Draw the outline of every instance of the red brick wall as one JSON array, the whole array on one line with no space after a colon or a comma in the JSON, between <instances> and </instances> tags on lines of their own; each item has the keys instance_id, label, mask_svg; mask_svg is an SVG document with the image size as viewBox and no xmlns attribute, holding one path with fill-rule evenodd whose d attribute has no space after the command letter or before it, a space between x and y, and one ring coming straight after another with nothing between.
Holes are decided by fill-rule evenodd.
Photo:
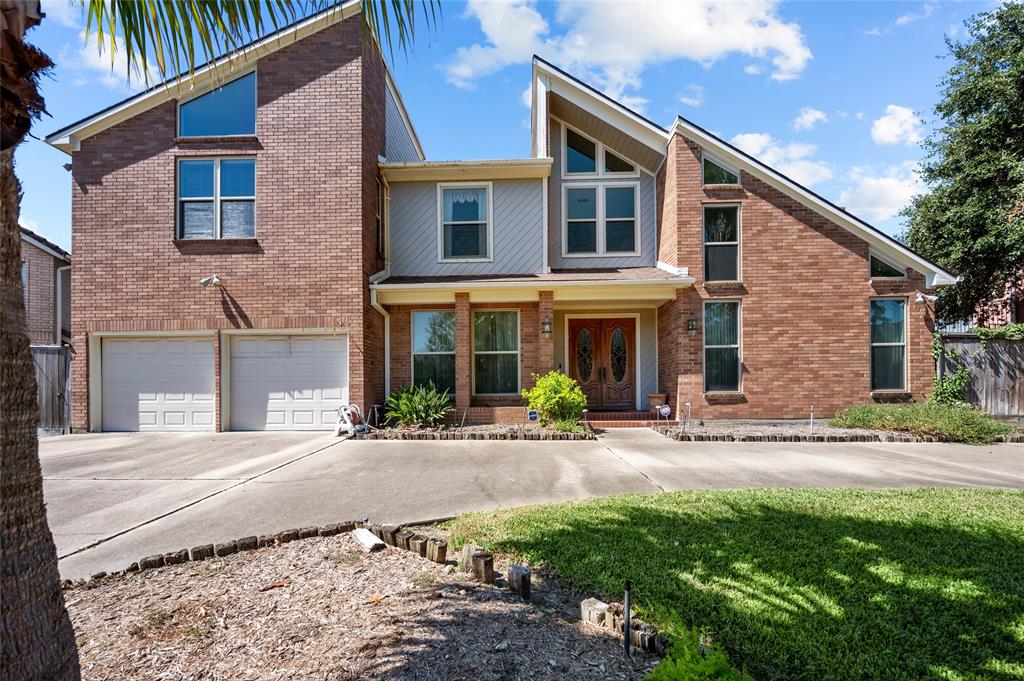
<instances>
[{"instance_id":1,"label":"red brick wall","mask_svg":"<svg viewBox=\"0 0 1024 681\"><path fill-rule=\"evenodd\" d=\"M350 399L365 406L379 400L383 378L383 321L369 306L367 276L382 267L372 250L372 180L383 144L383 67L374 58L362 59L359 17L335 25L261 59L257 68L257 136L239 141L176 141L176 104L170 101L83 141L73 160L73 338L77 353L73 374L73 428L88 428L87 334L97 331L259 328L267 329L341 327L349 329ZM256 239L200 243L175 241L175 159L183 156L243 154L256 156ZM201 288L198 279L216 273L223 277L223 288Z\"/></svg>"},{"instance_id":2,"label":"red brick wall","mask_svg":"<svg viewBox=\"0 0 1024 681\"><path fill-rule=\"evenodd\" d=\"M65 264L31 243L21 240L21 260L28 265L28 287L24 293L27 316L28 335L32 344L51 344L60 343L55 333L56 315L55 307L56 269Z\"/></svg>"},{"instance_id":3,"label":"red brick wall","mask_svg":"<svg viewBox=\"0 0 1024 681\"><path fill-rule=\"evenodd\" d=\"M908 399L921 400L931 390L933 367L930 350L932 324L931 306L913 304L913 293L924 288L923 277L915 273L905 282L871 282L868 273L868 243L746 173L741 188L704 190L701 183L699 147L676 135L669 147L669 157L659 175L666 216L675 213L677 230L662 228L663 250L674 235L679 265L686 266L698 282L659 309L659 382L674 406L690 401L696 418L806 418L813 402L816 415L829 416L841 407L873 400L870 390L869 301L873 296L892 295L907 297ZM711 299L741 300L742 394L733 396L707 396L703 389L702 302ZM716 202L741 203L741 283L737 285L703 284L701 205ZM687 319L692 312L699 324L692 338L687 331Z\"/></svg>"}]
</instances>

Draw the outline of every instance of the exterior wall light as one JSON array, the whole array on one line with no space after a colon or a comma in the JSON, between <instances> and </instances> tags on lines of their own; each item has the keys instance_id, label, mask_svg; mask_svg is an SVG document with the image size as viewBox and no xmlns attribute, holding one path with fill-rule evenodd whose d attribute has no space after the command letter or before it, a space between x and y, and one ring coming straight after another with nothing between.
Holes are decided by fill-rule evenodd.
<instances>
[{"instance_id":1,"label":"exterior wall light","mask_svg":"<svg viewBox=\"0 0 1024 681\"><path fill-rule=\"evenodd\" d=\"M697 329L697 320L695 314L691 312L688 319L687 324L687 331L692 338L695 334Z\"/></svg>"},{"instance_id":2,"label":"exterior wall light","mask_svg":"<svg viewBox=\"0 0 1024 681\"><path fill-rule=\"evenodd\" d=\"M541 323L541 333L546 336L551 335L552 331L552 321L550 316L545 316Z\"/></svg>"}]
</instances>

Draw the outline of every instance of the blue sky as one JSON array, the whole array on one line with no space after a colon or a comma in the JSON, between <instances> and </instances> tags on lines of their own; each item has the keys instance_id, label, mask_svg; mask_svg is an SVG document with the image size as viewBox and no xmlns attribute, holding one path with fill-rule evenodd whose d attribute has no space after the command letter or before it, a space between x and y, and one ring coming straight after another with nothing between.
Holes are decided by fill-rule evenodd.
<instances>
[{"instance_id":1,"label":"blue sky","mask_svg":"<svg viewBox=\"0 0 1024 681\"><path fill-rule=\"evenodd\" d=\"M424 31L409 58L396 54L392 69L430 160L520 157L529 155L529 122L523 95L530 82L530 55L538 53L667 127L678 113L723 137L894 235L902 231L897 212L921 186L914 169L923 156L920 142L932 125L939 84L948 65L943 36L963 37L963 21L972 14L995 7L991 3L851 2L789 3L763 2L637 3L572 0L550 2L475 0L443 3L443 24L429 36ZM121 62L111 71L110 59L82 41L82 9L66 0L42 0L48 18L28 36L58 64L42 88L50 114L34 127L40 137L132 94ZM63 167L71 158L37 140L29 140L17 151L17 170L24 184L22 223L63 246L70 247L70 177Z\"/></svg>"}]
</instances>

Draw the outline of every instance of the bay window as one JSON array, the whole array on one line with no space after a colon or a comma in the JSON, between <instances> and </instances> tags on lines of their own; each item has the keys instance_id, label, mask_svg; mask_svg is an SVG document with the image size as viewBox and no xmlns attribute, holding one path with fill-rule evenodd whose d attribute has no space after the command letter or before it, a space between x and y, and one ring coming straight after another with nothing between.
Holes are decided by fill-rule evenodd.
<instances>
[{"instance_id":1,"label":"bay window","mask_svg":"<svg viewBox=\"0 0 1024 681\"><path fill-rule=\"evenodd\" d=\"M439 392L447 390L450 396L455 393L455 313L451 311L414 311L412 315L413 337L413 351L412 384L418 386L426 386L432 383Z\"/></svg>"},{"instance_id":2,"label":"bay window","mask_svg":"<svg viewBox=\"0 0 1024 681\"><path fill-rule=\"evenodd\" d=\"M871 390L904 390L906 385L906 342L905 313L906 301L902 299L873 299L870 304L871 380Z\"/></svg>"},{"instance_id":3,"label":"bay window","mask_svg":"<svg viewBox=\"0 0 1024 681\"><path fill-rule=\"evenodd\" d=\"M474 312L473 321L473 355L474 395L513 395L519 392L519 322L518 311L487 310Z\"/></svg>"},{"instance_id":4,"label":"bay window","mask_svg":"<svg viewBox=\"0 0 1024 681\"><path fill-rule=\"evenodd\" d=\"M182 239L208 239L251 238L255 236L255 158L226 158L178 159L178 236Z\"/></svg>"},{"instance_id":5,"label":"bay window","mask_svg":"<svg viewBox=\"0 0 1024 681\"><path fill-rule=\"evenodd\" d=\"M704 392L738 392L740 388L741 365L740 356L740 326L739 303L732 301L712 301L704 303Z\"/></svg>"}]
</instances>

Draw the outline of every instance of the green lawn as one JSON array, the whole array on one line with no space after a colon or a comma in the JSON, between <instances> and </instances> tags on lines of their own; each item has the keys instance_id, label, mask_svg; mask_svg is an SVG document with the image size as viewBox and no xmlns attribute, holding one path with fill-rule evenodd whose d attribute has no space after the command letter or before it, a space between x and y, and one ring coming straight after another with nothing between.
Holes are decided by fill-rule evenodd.
<instances>
[{"instance_id":1,"label":"green lawn","mask_svg":"<svg viewBox=\"0 0 1024 681\"><path fill-rule=\"evenodd\" d=\"M906 491L811 490L696 491L660 494L639 494L462 516L451 523L455 545L468 540L532 563L553 566L568 582L620 599L623 582L631 578L639 614L679 637L689 626L711 636L735 666L744 668L756 679L1024 679L1024 492L929 489Z\"/></svg>"}]
</instances>

